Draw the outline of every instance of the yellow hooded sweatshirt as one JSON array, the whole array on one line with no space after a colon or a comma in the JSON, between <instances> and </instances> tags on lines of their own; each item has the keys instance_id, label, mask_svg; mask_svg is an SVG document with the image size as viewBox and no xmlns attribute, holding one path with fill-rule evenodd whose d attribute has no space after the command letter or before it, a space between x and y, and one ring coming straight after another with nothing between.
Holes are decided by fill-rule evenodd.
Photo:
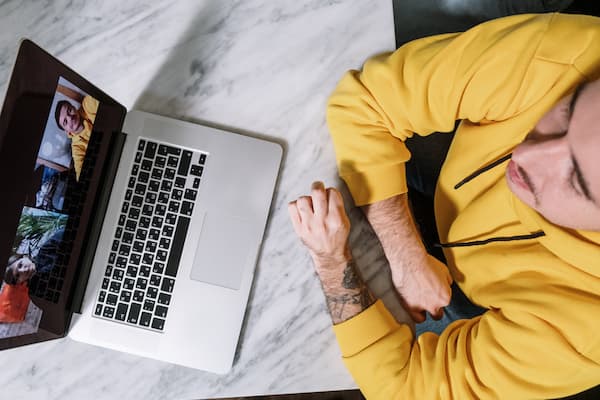
<instances>
[{"instance_id":1,"label":"yellow hooded sweatshirt","mask_svg":"<svg viewBox=\"0 0 600 400\"><path fill-rule=\"evenodd\" d=\"M404 164L411 157L403 142L414 134L426 135L436 131L452 131L456 119L461 121L440 175L435 198L435 214L441 242L456 245L443 250L453 277L471 301L488 309L481 317L451 323L440 336L428 332L415 339L408 325L396 322L380 301L352 319L334 327L345 363L367 399L525 399L558 398L600 384L600 233L576 231L553 225L516 198L508 188L505 177L506 161L497 163L492 169L482 169L510 154L547 110L584 80L600 78L600 18L555 14L513 16L488 22L466 32L436 36L411 42L393 53L367 60L362 72L351 71L344 76L330 100L327 116L341 174L358 205L373 203L407 191ZM456 184L473 174L472 178L455 189Z\"/></svg>"},{"instance_id":2,"label":"yellow hooded sweatshirt","mask_svg":"<svg viewBox=\"0 0 600 400\"><path fill-rule=\"evenodd\" d=\"M82 119L83 127L82 131L76 134L69 132L67 132L68 137L72 140L71 146L75 172L76 174L76 179L79 180L88 145L99 104L98 100L95 99L88 95L83 98L83 99L79 113Z\"/></svg>"}]
</instances>

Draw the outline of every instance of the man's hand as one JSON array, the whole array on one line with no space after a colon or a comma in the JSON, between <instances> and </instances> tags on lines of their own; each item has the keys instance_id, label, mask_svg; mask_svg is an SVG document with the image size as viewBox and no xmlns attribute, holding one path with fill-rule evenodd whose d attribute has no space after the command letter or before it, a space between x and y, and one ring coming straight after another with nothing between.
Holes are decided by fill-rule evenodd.
<instances>
[{"instance_id":1,"label":"man's hand","mask_svg":"<svg viewBox=\"0 0 600 400\"><path fill-rule=\"evenodd\" d=\"M426 254L424 259L413 264L397 265L390 264L392 275L392 280L396 289L400 295L404 308L411 316L415 322L419 323L425 320L425 311L428 311L434 319L441 319L443 316L443 309L450 301L452 292L451 291L452 278L448 270L447 266L429 254Z\"/></svg>"},{"instance_id":2,"label":"man's hand","mask_svg":"<svg viewBox=\"0 0 600 400\"><path fill-rule=\"evenodd\" d=\"M333 269L348 262L350 258L347 242L350 228L350 224L345 212L342 198L339 192L333 188L325 189L322 182L316 182L312 184L311 196L302 196L297 200L289 203L288 207L293 226L297 234L308 249L320 276L320 270Z\"/></svg>"},{"instance_id":3,"label":"man's hand","mask_svg":"<svg viewBox=\"0 0 600 400\"><path fill-rule=\"evenodd\" d=\"M374 301L373 297L364 283L359 276L356 267L352 261L347 241L349 235L350 225L340 193L334 188L325 189L322 182L315 182L312 186L311 196L304 196L295 201L289 203L288 208L295 231L309 251L315 265L315 269L321 282L333 323L338 324L358 314L370 306Z\"/></svg>"},{"instance_id":4,"label":"man's hand","mask_svg":"<svg viewBox=\"0 0 600 400\"><path fill-rule=\"evenodd\" d=\"M363 210L380 241L390 265L393 282L402 300L404 308L408 311L415 322L419 323L425 321L425 311L429 312L435 320L443 317L443 307L449 304L451 297L451 287L452 279L447 267L426 252L412 218L408 205L406 193L363 207Z\"/></svg>"}]
</instances>

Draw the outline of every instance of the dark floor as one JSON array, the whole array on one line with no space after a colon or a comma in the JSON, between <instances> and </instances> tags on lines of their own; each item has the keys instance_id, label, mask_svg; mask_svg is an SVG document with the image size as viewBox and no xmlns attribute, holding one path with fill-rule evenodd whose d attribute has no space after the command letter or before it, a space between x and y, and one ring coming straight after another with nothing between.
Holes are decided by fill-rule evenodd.
<instances>
[{"instance_id":1,"label":"dark floor","mask_svg":"<svg viewBox=\"0 0 600 400\"><path fill-rule=\"evenodd\" d=\"M396 43L398 47L411 40L421 37L442 33L463 31L486 20L516 13L554 11L560 10L571 13L595 15L600 16L600 2L584 0L469 0L446 2L448 6L443 10L439 5L445 3L435 0L392 0L394 7L394 17L396 32ZM273 396L266 396L247 398L245 400L365 400L358 390L349 391ZM568 400L583 400L600 399L600 386L586 392L568 398ZM242 398L222 400L243 400Z\"/></svg>"}]
</instances>

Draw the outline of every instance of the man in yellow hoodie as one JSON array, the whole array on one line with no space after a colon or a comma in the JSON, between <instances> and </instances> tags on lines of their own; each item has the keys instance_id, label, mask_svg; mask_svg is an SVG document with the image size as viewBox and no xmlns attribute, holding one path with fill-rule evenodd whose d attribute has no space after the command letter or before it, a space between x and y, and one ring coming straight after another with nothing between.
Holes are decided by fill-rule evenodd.
<instances>
[{"instance_id":1,"label":"man in yellow hoodie","mask_svg":"<svg viewBox=\"0 0 600 400\"><path fill-rule=\"evenodd\" d=\"M58 127L66 132L67 136L71 139L71 145L73 161L77 180L79 179L97 111L99 103L97 100L88 95L83 98L80 109L77 109L68 101L63 100L58 102L55 110L55 119Z\"/></svg>"},{"instance_id":2,"label":"man in yellow hoodie","mask_svg":"<svg viewBox=\"0 0 600 400\"><path fill-rule=\"evenodd\" d=\"M327 116L341 174L358 206L362 206L384 249L396 287L414 321L422 322L425 310L438 319L449 301L452 279L483 313L451 322L440 334L425 332L416 338L409 320L396 321L379 301L375 301L356 273L347 244L349 225L339 193L315 183L311 193L288 205L295 230L309 250L326 297L345 364L368 399L515 399L556 398L583 391L600 383L600 208L600 18L546 14L514 16L487 22L464 33L440 35L411 42L395 52L367 60L361 72L351 71L343 77L330 101ZM404 142L413 136L450 131L460 119L435 189L435 220L448 269L426 253L407 206L405 164L412 157Z\"/></svg>"}]
</instances>

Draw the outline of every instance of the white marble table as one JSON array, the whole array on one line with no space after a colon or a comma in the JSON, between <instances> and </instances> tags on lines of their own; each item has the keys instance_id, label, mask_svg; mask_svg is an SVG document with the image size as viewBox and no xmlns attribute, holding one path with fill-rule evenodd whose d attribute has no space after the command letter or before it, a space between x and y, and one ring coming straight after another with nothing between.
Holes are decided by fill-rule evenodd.
<instances>
[{"instance_id":1,"label":"white marble table","mask_svg":"<svg viewBox=\"0 0 600 400\"><path fill-rule=\"evenodd\" d=\"M282 142L286 151L234 367L228 375L220 376L74 342L69 338L1 352L0 397L8 399L196 399L349 389L356 386L342 364L321 292L306 253L294 236L287 214L287 202L308 191L311 181L321 178L328 185L343 186L337 177L333 151L325 121L326 99L345 70L360 67L365 58L394 48L392 0L316 0L96 1L65 1L39 2L14 0L0 2L0 92L5 93L20 38L28 36L128 107L193 121L227 127L235 131ZM350 210L353 227L351 242L358 262L373 287L390 305L395 301L386 272L386 263L379 246L357 210Z\"/></svg>"}]
</instances>

